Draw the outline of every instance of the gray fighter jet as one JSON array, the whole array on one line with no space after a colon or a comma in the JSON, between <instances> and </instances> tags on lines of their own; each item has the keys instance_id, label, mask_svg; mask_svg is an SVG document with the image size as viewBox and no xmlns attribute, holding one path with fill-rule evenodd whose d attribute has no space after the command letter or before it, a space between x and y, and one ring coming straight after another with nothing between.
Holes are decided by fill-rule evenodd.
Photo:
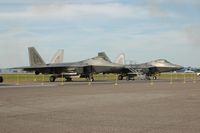
<instances>
[{"instance_id":1,"label":"gray fighter jet","mask_svg":"<svg viewBox=\"0 0 200 133\"><path fill-rule=\"evenodd\" d=\"M94 80L93 75L93 74L98 73L117 73L121 72L124 68L124 65L116 63L112 63L105 53L103 52L99 53L97 57L92 58L77 62L67 63L62 63L46 64L34 47L30 47L28 48L29 54L29 60L30 66L28 67L18 67L18 69L23 69L24 71L33 72L37 75L42 74L52 74L49 79L51 83L52 82L53 82L57 79L55 78L64 77L67 81L71 81L73 76L78 76L81 78L86 78L92 81Z\"/></svg>"},{"instance_id":2,"label":"gray fighter jet","mask_svg":"<svg viewBox=\"0 0 200 133\"><path fill-rule=\"evenodd\" d=\"M146 63L138 64L133 64L135 65L129 64L131 65L125 65L123 70L122 71L122 72L118 77L119 80L122 80L124 76L125 77L128 79L126 80L135 79L133 78L139 75L145 75L146 80L147 79L151 79L151 76L153 79L157 79L157 75L163 72L171 72L182 69L183 67L179 65L173 64L168 61L164 59L159 59L157 60L151 61Z\"/></svg>"}]
</instances>

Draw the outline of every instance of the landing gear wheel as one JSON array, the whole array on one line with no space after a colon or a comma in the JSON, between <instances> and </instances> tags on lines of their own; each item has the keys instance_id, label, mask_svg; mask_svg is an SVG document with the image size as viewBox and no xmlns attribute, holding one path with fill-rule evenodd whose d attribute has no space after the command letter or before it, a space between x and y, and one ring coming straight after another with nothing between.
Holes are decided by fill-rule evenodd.
<instances>
[{"instance_id":1,"label":"landing gear wheel","mask_svg":"<svg viewBox=\"0 0 200 133\"><path fill-rule=\"evenodd\" d=\"M118 78L118 80L123 80L123 76L121 75L119 75Z\"/></svg>"},{"instance_id":2,"label":"landing gear wheel","mask_svg":"<svg viewBox=\"0 0 200 133\"><path fill-rule=\"evenodd\" d=\"M157 77L155 76L153 76L153 80L157 80Z\"/></svg>"},{"instance_id":3,"label":"landing gear wheel","mask_svg":"<svg viewBox=\"0 0 200 133\"><path fill-rule=\"evenodd\" d=\"M92 76L93 77L89 77L91 76L87 77L87 80L91 82L95 81L94 80L94 77Z\"/></svg>"},{"instance_id":4,"label":"landing gear wheel","mask_svg":"<svg viewBox=\"0 0 200 133\"><path fill-rule=\"evenodd\" d=\"M93 74L89 74L87 78L90 82L93 82L94 80Z\"/></svg>"},{"instance_id":5,"label":"landing gear wheel","mask_svg":"<svg viewBox=\"0 0 200 133\"><path fill-rule=\"evenodd\" d=\"M65 78L67 82L72 81L72 78Z\"/></svg>"},{"instance_id":6,"label":"landing gear wheel","mask_svg":"<svg viewBox=\"0 0 200 133\"><path fill-rule=\"evenodd\" d=\"M132 78L129 76L127 76L126 79L128 81Z\"/></svg>"},{"instance_id":7,"label":"landing gear wheel","mask_svg":"<svg viewBox=\"0 0 200 133\"><path fill-rule=\"evenodd\" d=\"M92 83L94 81L94 77L91 77L90 80Z\"/></svg>"},{"instance_id":8,"label":"landing gear wheel","mask_svg":"<svg viewBox=\"0 0 200 133\"><path fill-rule=\"evenodd\" d=\"M147 80L151 80L150 76L145 76L146 81Z\"/></svg>"},{"instance_id":9,"label":"landing gear wheel","mask_svg":"<svg viewBox=\"0 0 200 133\"><path fill-rule=\"evenodd\" d=\"M51 82L55 82L56 77L54 76L50 76L49 81Z\"/></svg>"}]
</instances>

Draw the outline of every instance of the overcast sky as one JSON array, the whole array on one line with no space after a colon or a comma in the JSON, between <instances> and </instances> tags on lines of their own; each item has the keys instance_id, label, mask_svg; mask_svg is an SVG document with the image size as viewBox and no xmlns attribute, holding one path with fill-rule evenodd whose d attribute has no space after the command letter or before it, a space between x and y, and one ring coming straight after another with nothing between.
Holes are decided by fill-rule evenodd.
<instances>
[{"instance_id":1,"label":"overcast sky","mask_svg":"<svg viewBox=\"0 0 200 133\"><path fill-rule=\"evenodd\" d=\"M65 49L65 55L64 62L76 61L96 56L98 52L105 51L112 61L121 53L125 53L127 62L140 63L161 58L165 58L171 62L185 66L189 66L200 67L200 8L200 0L5 0L7 1L0 0L0 67L3 68L29 65L27 47L31 46L35 46L38 51L48 64L57 49Z\"/></svg>"}]
</instances>

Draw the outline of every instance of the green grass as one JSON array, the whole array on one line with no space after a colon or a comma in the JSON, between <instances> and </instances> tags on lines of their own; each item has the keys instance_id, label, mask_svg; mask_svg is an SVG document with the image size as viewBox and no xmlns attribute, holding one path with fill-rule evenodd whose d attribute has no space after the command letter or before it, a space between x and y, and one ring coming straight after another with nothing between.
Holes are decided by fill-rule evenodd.
<instances>
[{"instance_id":1,"label":"green grass","mask_svg":"<svg viewBox=\"0 0 200 133\"><path fill-rule=\"evenodd\" d=\"M26 83L33 82L49 82L49 79L50 75L45 75L39 74L41 75L29 74L1 74L1 76L3 76L5 84L6 83ZM159 80L160 78L165 79L170 79L172 77L174 79L178 78L179 79L184 79L184 75L186 79L187 78L196 78L196 74L194 73L177 73L163 73L158 76ZM116 80L117 75L113 74L104 74L106 75L100 74L96 74L98 75L94 75L94 79L97 80ZM86 81L86 79L80 78L73 78L73 80L81 80ZM64 79L60 78L59 78L55 80L58 81L64 81Z\"/></svg>"},{"instance_id":2,"label":"green grass","mask_svg":"<svg viewBox=\"0 0 200 133\"><path fill-rule=\"evenodd\" d=\"M192 78L196 77L196 73L163 73L159 76L162 78L172 78L170 77L174 78L178 78L178 79L186 77L184 78ZM159 78L159 77L158 76L158 78Z\"/></svg>"},{"instance_id":3,"label":"green grass","mask_svg":"<svg viewBox=\"0 0 200 133\"><path fill-rule=\"evenodd\" d=\"M1 74L1 76L3 76L5 84L6 83L12 83L25 82L23 83L28 82L49 82L49 79L50 75L45 75L39 74L41 75L29 74ZM97 80L116 80L116 75L112 74L108 74L102 75L104 74L97 74L99 75L94 75L94 79ZM85 80L87 79L81 78L73 78L73 80ZM62 80L65 81L65 79L59 78L57 78L56 81L60 81L61 82Z\"/></svg>"},{"instance_id":4,"label":"green grass","mask_svg":"<svg viewBox=\"0 0 200 133\"><path fill-rule=\"evenodd\" d=\"M12 82L38 82L36 81L40 82L43 81L47 81L49 77L49 75L42 75L28 74L2 74L3 78L4 78L4 82L9 82L7 83Z\"/></svg>"}]
</instances>

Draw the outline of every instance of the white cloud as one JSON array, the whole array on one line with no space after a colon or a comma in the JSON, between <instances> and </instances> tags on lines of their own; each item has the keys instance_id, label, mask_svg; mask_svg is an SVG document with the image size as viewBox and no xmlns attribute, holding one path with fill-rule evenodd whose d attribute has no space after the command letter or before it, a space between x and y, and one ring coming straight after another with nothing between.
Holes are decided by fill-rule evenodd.
<instances>
[{"instance_id":1,"label":"white cloud","mask_svg":"<svg viewBox=\"0 0 200 133\"><path fill-rule=\"evenodd\" d=\"M57 3L41 4L34 4L27 9L28 10L17 12L0 12L0 17L5 17L9 18L14 17L14 18L19 17L81 17L81 16L85 17L89 16L90 17L92 16L97 17L100 15L113 18L130 17L135 17L147 14L145 10L140 7L134 6L125 5L117 3L107 4L63 4L59 2Z\"/></svg>"},{"instance_id":2,"label":"white cloud","mask_svg":"<svg viewBox=\"0 0 200 133\"><path fill-rule=\"evenodd\" d=\"M184 4L194 4L192 5L200 4L200 1L198 0L168 0L168 2L181 5Z\"/></svg>"},{"instance_id":3,"label":"white cloud","mask_svg":"<svg viewBox=\"0 0 200 133\"><path fill-rule=\"evenodd\" d=\"M149 10L149 14L152 16L165 17L169 15L167 11L163 10L162 6L161 8L161 4L160 0L150 0L146 3L148 4L146 5Z\"/></svg>"},{"instance_id":4,"label":"white cloud","mask_svg":"<svg viewBox=\"0 0 200 133\"><path fill-rule=\"evenodd\" d=\"M106 50L115 57L117 53L124 52L130 55L126 56L131 59L139 59L140 61L149 59L149 57L155 58L167 55L164 57L178 57L182 63L192 62L191 58L186 61L181 58L188 59L184 56L192 57L197 49L194 49L200 41L198 36L200 33L199 26L192 25L198 21L196 18L193 22L191 15L191 20L185 21L178 18L179 14L172 10L167 9L161 5L160 1L156 0L152 3L148 2L144 5L140 5L113 3L105 3L100 4L94 3L82 4L55 2L51 0L51 2L42 3L26 4L27 7L20 10L6 12L6 10L0 12L0 24L0 45L1 49L0 54L0 58L1 62L0 67L28 65L27 47L32 45L38 48L44 58L48 61L55 49L60 48L65 48L66 54L66 61L73 61L81 59L84 57L91 57L92 53L96 54L100 50ZM83 21L76 21L80 18L87 18ZM169 17L173 16L172 19L163 19L163 17ZM56 18L58 18L65 19L63 22ZM191 55L186 55L188 49L190 54ZM161 21L159 20L168 20L165 22ZM81 51L92 51L90 52L83 52ZM187 28L183 28L186 24ZM78 51L82 54L77 54ZM176 0L177 3L181 1ZM71 20L73 21L66 21L65 20Z\"/></svg>"},{"instance_id":5,"label":"white cloud","mask_svg":"<svg viewBox=\"0 0 200 133\"><path fill-rule=\"evenodd\" d=\"M198 24L196 25L190 25L186 27L185 27L183 31L185 32L185 36L189 45L200 46L200 36L199 38L200 32L200 25Z\"/></svg>"}]
</instances>

